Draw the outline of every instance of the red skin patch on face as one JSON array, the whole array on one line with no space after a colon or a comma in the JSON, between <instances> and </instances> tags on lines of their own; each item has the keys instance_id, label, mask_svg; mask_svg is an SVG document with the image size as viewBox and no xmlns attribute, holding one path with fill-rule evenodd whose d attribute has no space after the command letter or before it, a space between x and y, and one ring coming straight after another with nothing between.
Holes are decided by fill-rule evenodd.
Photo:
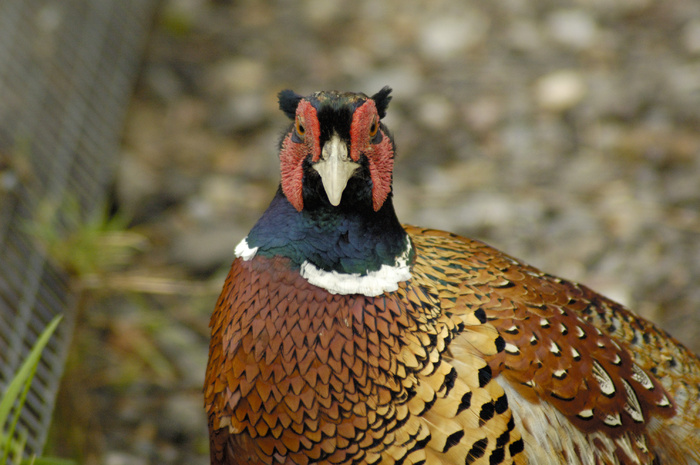
<instances>
[{"instance_id":1,"label":"red skin patch on face","mask_svg":"<svg viewBox=\"0 0 700 465\"><path fill-rule=\"evenodd\" d=\"M292 134L297 130L293 128L290 133L285 136L280 154L281 176L281 184L283 192L294 208L298 211L303 210L303 198L302 194L303 184L303 161L311 153L313 163L320 159L321 150L319 142L320 130L316 109L306 100L302 100L297 107L296 118L304 128L304 134L300 136L303 142L299 143L292 141Z\"/></svg>"},{"instance_id":2,"label":"red skin patch on face","mask_svg":"<svg viewBox=\"0 0 700 465\"><path fill-rule=\"evenodd\" d=\"M358 162L362 153L368 158L370 174L373 186L372 191L373 208L376 212L381 208L391 191L392 177L394 159L392 146L389 137L379 128L382 133L382 141L377 144L371 144L370 129L374 121L379 125L379 118L374 100L369 99L354 112L350 130L351 140L351 146L350 155L354 162Z\"/></svg>"},{"instance_id":3,"label":"red skin patch on face","mask_svg":"<svg viewBox=\"0 0 700 465\"><path fill-rule=\"evenodd\" d=\"M367 157L371 180L373 185L372 192L373 209L377 211L381 208L391 191L393 164L393 149L389 138L382 130L382 142L372 145L370 134L371 125L375 122L379 125L379 118L374 100L368 99L354 112L350 132L351 140L350 157L357 163L363 154ZM319 161L321 153L320 140L320 129L316 110L307 100L302 100L297 108L296 117L304 128L304 134L299 136L302 140L299 144L291 139L295 129L285 136L280 154L281 174L281 184L283 192L294 208L300 212L303 208L303 162L310 154L312 163Z\"/></svg>"}]
</instances>

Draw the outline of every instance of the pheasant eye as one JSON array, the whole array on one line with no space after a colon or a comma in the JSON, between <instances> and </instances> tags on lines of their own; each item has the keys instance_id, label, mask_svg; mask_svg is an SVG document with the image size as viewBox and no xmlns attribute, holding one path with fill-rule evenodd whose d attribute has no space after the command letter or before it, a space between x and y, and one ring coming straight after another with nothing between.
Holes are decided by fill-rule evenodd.
<instances>
[{"instance_id":1,"label":"pheasant eye","mask_svg":"<svg viewBox=\"0 0 700 465\"><path fill-rule=\"evenodd\" d=\"M379 125L376 119L374 119L370 127L369 135L371 138L375 137L378 131Z\"/></svg>"},{"instance_id":2,"label":"pheasant eye","mask_svg":"<svg viewBox=\"0 0 700 465\"><path fill-rule=\"evenodd\" d=\"M296 121L295 126L296 132L299 134L297 135L303 136L305 132L305 129L302 122L300 118L297 118Z\"/></svg>"}]
</instances>

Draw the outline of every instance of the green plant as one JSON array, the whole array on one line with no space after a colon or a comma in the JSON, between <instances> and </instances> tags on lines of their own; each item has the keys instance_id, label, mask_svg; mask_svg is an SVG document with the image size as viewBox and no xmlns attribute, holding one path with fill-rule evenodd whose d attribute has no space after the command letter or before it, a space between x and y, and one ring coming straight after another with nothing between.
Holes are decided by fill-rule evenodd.
<instances>
[{"instance_id":1,"label":"green plant","mask_svg":"<svg viewBox=\"0 0 700 465\"><path fill-rule=\"evenodd\" d=\"M52 262L79 280L88 279L119 269L129 264L136 253L144 249L147 243L145 237L128 229L128 221L123 215L110 215L108 209L104 208L86 218L76 197L67 197L59 202L47 199L39 203L33 219L25 226L26 230L37 239Z\"/></svg>"},{"instance_id":2,"label":"green plant","mask_svg":"<svg viewBox=\"0 0 700 465\"><path fill-rule=\"evenodd\" d=\"M34 345L31 351L18 370L0 399L0 451L2 455L1 463L27 465L73 465L77 462L58 458L36 457L24 458L24 453L26 441L26 434L15 434L18 421L44 348L61 320L62 316L56 316L44 330Z\"/></svg>"}]
</instances>

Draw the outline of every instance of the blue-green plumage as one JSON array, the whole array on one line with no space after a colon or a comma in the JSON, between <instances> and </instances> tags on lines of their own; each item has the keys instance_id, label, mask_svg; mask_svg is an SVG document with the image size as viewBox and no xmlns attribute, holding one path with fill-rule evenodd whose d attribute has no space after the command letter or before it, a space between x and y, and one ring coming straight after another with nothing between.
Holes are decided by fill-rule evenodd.
<instances>
[{"instance_id":1,"label":"blue-green plumage","mask_svg":"<svg viewBox=\"0 0 700 465\"><path fill-rule=\"evenodd\" d=\"M325 271L333 271L364 274L377 270L383 265L393 265L406 248L407 236L396 217L392 203L388 200L379 211L375 212L370 207L360 210L339 211L339 207L333 207L326 201L327 206L319 202L316 208L309 208L298 212L289 202L279 190L266 211L250 232L247 239L250 248L258 247L257 254L270 257L279 256L290 258L292 265L299 267L305 260Z\"/></svg>"}]
</instances>

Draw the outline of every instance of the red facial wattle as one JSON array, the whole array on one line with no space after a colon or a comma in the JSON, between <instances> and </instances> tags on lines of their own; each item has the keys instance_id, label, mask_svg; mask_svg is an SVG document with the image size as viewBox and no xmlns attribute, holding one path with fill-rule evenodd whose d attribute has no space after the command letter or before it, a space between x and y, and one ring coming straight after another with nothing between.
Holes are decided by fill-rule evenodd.
<instances>
[{"instance_id":1,"label":"red facial wattle","mask_svg":"<svg viewBox=\"0 0 700 465\"><path fill-rule=\"evenodd\" d=\"M312 157L312 163L319 160L321 151L320 142L320 128L316 109L307 100L302 100L297 108L295 126L284 138L280 154L281 176L281 184L284 194L297 211L301 211L303 207L302 189L303 185L303 161L310 153ZM303 134L299 133L299 124L303 130ZM298 138L298 142L293 140L294 136Z\"/></svg>"},{"instance_id":2,"label":"red facial wattle","mask_svg":"<svg viewBox=\"0 0 700 465\"><path fill-rule=\"evenodd\" d=\"M394 155L392 144L389 138L379 126L379 117L374 100L369 99L355 110L350 131L351 139L351 146L350 155L353 161L358 162L362 154L367 157L372 185L373 210L378 211L386 200L391 190ZM381 132L381 141L376 144L372 142L376 135L371 135L372 129ZM378 126L373 128L373 124Z\"/></svg>"}]
</instances>

